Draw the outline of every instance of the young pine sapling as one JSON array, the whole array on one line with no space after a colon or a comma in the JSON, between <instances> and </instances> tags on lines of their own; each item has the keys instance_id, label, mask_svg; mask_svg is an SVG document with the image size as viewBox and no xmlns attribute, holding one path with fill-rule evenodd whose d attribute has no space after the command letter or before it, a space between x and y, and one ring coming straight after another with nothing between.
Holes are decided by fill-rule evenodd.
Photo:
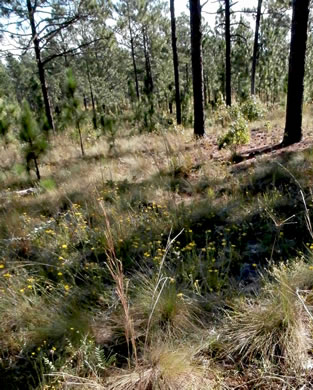
<instances>
[{"instance_id":1,"label":"young pine sapling","mask_svg":"<svg viewBox=\"0 0 313 390\"><path fill-rule=\"evenodd\" d=\"M66 88L65 89L67 100L64 111L65 115L65 119L67 123L74 123L79 135L82 157L86 156L85 155L82 134L81 130L81 126L84 119L84 114L81 108L80 102L78 98L76 97L77 83L71 69L67 70Z\"/></svg>"},{"instance_id":2,"label":"young pine sapling","mask_svg":"<svg viewBox=\"0 0 313 390\"><path fill-rule=\"evenodd\" d=\"M24 157L26 161L26 168L28 173L30 174L31 166L31 162L33 162L37 178L39 181L41 178L39 168L38 160L40 156L44 154L47 149L48 145L46 140L36 120L33 115L28 103L24 100L23 104L20 119L20 127L19 138L23 144Z\"/></svg>"}]
</instances>

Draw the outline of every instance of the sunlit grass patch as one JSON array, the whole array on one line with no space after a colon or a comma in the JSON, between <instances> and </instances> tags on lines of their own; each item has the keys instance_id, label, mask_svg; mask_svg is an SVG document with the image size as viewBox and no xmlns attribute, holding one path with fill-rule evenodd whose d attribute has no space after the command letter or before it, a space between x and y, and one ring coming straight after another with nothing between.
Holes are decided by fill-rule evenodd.
<instances>
[{"instance_id":1,"label":"sunlit grass patch","mask_svg":"<svg viewBox=\"0 0 313 390\"><path fill-rule=\"evenodd\" d=\"M223 354L232 356L247 364L258 362L265 368L279 366L283 370L303 370L309 365L309 355L312 344L311 304L313 268L301 259L295 262L285 265L274 266L270 274L270 280L266 281L261 295L254 300L245 299L238 302L225 318L222 333L222 340L224 341Z\"/></svg>"},{"instance_id":2,"label":"sunlit grass patch","mask_svg":"<svg viewBox=\"0 0 313 390\"><path fill-rule=\"evenodd\" d=\"M206 374L204 368L193 360L195 352L192 348L161 343L156 340L156 344L151 346L149 350L137 367L131 370L118 371L109 378L106 383L107 388L111 390L134 390L139 388L146 389L160 389L164 390L177 389L195 389L200 390L209 389L213 382Z\"/></svg>"}]
</instances>

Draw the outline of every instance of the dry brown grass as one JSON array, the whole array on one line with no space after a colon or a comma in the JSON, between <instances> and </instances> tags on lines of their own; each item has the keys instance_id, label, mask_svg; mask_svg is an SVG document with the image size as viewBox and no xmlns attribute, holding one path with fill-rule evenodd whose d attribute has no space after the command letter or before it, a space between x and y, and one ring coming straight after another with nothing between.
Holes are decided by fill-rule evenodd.
<instances>
[{"instance_id":1,"label":"dry brown grass","mask_svg":"<svg viewBox=\"0 0 313 390\"><path fill-rule=\"evenodd\" d=\"M230 355L246 364L253 364L257 361L264 367L279 367L283 371L301 371L307 367L309 362L309 355L312 344L312 326L311 315L312 309L311 305L313 272L311 267L302 260L298 260L295 264L274 266L271 273L272 281L266 281L262 294L255 300L240 300L223 320L224 324L222 332L222 338L225 342L223 356ZM305 292L305 298L299 299L299 291Z\"/></svg>"},{"instance_id":2,"label":"dry brown grass","mask_svg":"<svg viewBox=\"0 0 313 390\"><path fill-rule=\"evenodd\" d=\"M213 389L214 382L209 376L209 371L206 372L205 368L194 361L194 350L187 347L177 347L165 344L156 343L150 347L149 353L135 370L127 371L118 371L107 379L106 385L108 390L204 390Z\"/></svg>"}]
</instances>

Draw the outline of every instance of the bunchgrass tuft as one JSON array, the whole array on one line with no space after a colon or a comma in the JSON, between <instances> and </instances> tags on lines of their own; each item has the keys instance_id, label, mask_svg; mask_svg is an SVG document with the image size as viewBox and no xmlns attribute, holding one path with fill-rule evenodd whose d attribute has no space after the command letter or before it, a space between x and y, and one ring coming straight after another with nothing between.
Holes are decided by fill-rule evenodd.
<instances>
[{"instance_id":1,"label":"bunchgrass tuft","mask_svg":"<svg viewBox=\"0 0 313 390\"><path fill-rule=\"evenodd\" d=\"M223 322L222 338L225 342L223 356L229 355L247 364L253 364L257 361L265 366L280 366L282 370L293 370L298 371L307 367L309 360L309 354L312 344L312 323L310 302L312 294L313 267L300 259L293 263L274 266L270 274L270 278L266 281L261 294L255 299L242 299L228 312Z\"/></svg>"},{"instance_id":2,"label":"bunchgrass tuft","mask_svg":"<svg viewBox=\"0 0 313 390\"><path fill-rule=\"evenodd\" d=\"M149 351L136 369L132 370L121 370L110 376L106 384L108 390L135 390L139 389L146 390L202 390L211 388L212 382L206 375L204 368L200 365L193 361L194 357L194 351L187 347L178 346L177 347L166 344L161 344L156 341L155 344L150 346Z\"/></svg>"}]
</instances>

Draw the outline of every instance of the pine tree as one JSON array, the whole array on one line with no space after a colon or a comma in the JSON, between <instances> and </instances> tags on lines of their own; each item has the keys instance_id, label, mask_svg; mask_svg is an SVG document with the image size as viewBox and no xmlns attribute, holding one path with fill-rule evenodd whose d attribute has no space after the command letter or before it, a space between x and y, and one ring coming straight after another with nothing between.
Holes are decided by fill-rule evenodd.
<instances>
[{"instance_id":1,"label":"pine tree","mask_svg":"<svg viewBox=\"0 0 313 390\"><path fill-rule=\"evenodd\" d=\"M310 0L292 0L293 11L291 31L288 83L287 103L285 133L284 131L283 145L286 146L298 142L302 139L302 113L304 81L305 63L306 47L309 10L309 6Z\"/></svg>"},{"instance_id":2,"label":"pine tree","mask_svg":"<svg viewBox=\"0 0 313 390\"><path fill-rule=\"evenodd\" d=\"M173 59L174 72L175 84L175 94L176 112L176 116L177 124L181 124L181 101L180 94L179 71L179 66L177 48L176 25L175 11L174 0L170 0L171 20L172 43Z\"/></svg>"},{"instance_id":3,"label":"pine tree","mask_svg":"<svg viewBox=\"0 0 313 390\"><path fill-rule=\"evenodd\" d=\"M264 12L267 16L261 17L259 42L258 65L258 71L256 75L256 81L255 86L261 99L268 104L274 104L281 99L285 99L285 95L287 84L288 64L288 58L289 46L288 37L290 30L290 19L285 2L266 2Z\"/></svg>"},{"instance_id":4,"label":"pine tree","mask_svg":"<svg viewBox=\"0 0 313 390\"><path fill-rule=\"evenodd\" d=\"M10 104L5 104L4 99L3 101L0 97L0 138L3 138L7 144L8 139L7 138L8 133L13 121L12 119L14 116L14 105Z\"/></svg>"},{"instance_id":5,"label":"pine tree","mask_svg":"<svg viewBox=\"0 0 313 390\"><path fill-rule=\"evenodd\" d=\"M82 158L85 154L83 140L82 136L81 127L84 118L84 114L81 108L80 102L78 98L76 97L77 83L71 69L68 69L66 75L67 76L66 81L66 86L65 91L67 100L65 104L65 109L64 111L65 115L65 119L68 124L74 123L79 135Z\"/></svg>"},{"instance_id":6,"label":"pine tree","mask_svg":"<svg viewBox=\"0 0 313 390\"><path fill-rule=\"evenodd\" d=\"M259 47L259 34L260 24L262 5L262 1L264 0L258 0L257 14L256 17L255 32L254 43L252 60L251 81L251 95L255 95L255 82L256 68L258 55Z\"/></svg>"},{"instance_id":7,"label":"pine tree","mask_svg":"<svg viewBox=\"0 0 313 390\"><path fill-rule=\"evenodd\" d=\"M31 165L33 161L36 174L38 180L42 179L41 178L39 167L39 160L40 156L44 154L47 149L48 145L46 140L40 129L38 124L36 120L33 115L28 103L24 100L20 119L20 128L19 137L21 142L23 143L24 155L26 161L26 165L27 171L30 175Z\"/></svg>"},{"instance_id":8,"label":"pine tree","mask_svg":"<svg viewBox=\"0 0 313 390\"><path fill-rule=\"evenodd\" d=\"M2 0L0 3L0 18L4 25L1 32L8 35L15 41L21 52L26 52L33 48L34 51L38 75L40 82L46 117L50 128L55 129L50 100L48 90L46 68L48 63L57 58L76 52L80 47L72 47L63 48L62 45L57 44L58 39L63 36L61 32L68 31L79 21L87 18L92 14L95 7L89 1L85 0L77 2L45 0L40 1L34 0ZM5 24L5 19L9 21ZM15 24L16 28L11 28Z\"/></svg>"},{"instance_id":9,"label":"pine tree","mask_svg":"<svg viewBox=\"0 0 313 390\"><path fill-rule=\"evenodd\" d=\"M194 135L197 137L201 137L205 134L204 101L204 92L203 73L202 50L202 42L201 19L201 9L200 0L189 0L190 8L190 15L191 37L191 50L192 64L193 84L194 106Z\"/></svg>"},{"instance_id":10,"label":"pine tree","mask_svg":"<svg viewBox=\"0 0 313 390\"><path fill-rule=\"evenodd\" d=\"M231 106L231 54L231 42L230 21L230 0L225 0L225 40L226 48L225 59L226 81L226 104L227 106Z\"/></svg>"}]
</instances>

